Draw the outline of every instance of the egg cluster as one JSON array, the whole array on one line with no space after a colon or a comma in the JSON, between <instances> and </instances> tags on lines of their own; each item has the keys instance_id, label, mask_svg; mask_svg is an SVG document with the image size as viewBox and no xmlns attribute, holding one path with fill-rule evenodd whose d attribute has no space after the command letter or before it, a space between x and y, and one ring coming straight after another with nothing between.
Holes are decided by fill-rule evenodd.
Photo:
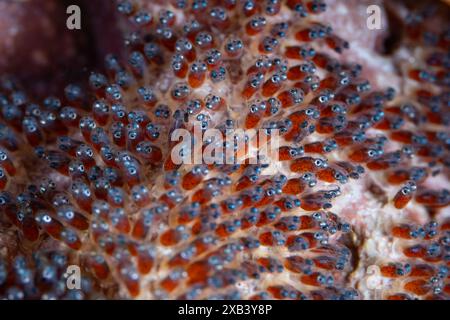
<instances>
[{"instance_id":1,"label":"egg cluster","mask_svg":"<svg viewBox=\"0 0 450 320\"><path fill-rule=\"evenodd\" d=\"M123 0L117 2L124 29L128 55L125 60L108 54L103 72L92 72L86 85L68 85L62 97L49 97L40 103L32 100L19 85L6 79L1 83L0 160L0 215L9 233L20 239L20 249L0 259L0 296L7 298L82 298L115 297L161 299L359 299L358 282L352 280L360 261L353 221L333 207L343 194L372 174L396 191L388 196L388 206L400 213L414 206L426 207L431 221L418 228L409 221L392 228L393 241L402 248L398 261L377 261L381 275L390 281L383 298L449 298L449 223L444 211L450 203L450 192L444 188L432 188L427 182L430 177L448 179L449 153L449 62L450 28L433 33L424 26L425 13L417 12L405 21L405 44L421 48L419 60L405 71L407 79L418 85L415 90L399 96L394 88L372 89L359 64L342 62L350 45L321 16L328 6L321 0L214 0L172 1L168 4ZM195 122L200 122L203 130L261 129L270 137L276 129L281 139L277 162L262 164L249 161L251 155L236 149L241 164L176 164L170 154L177 144L169 139L173 131L181 128L192 131ZM81 266L83 282L80 290L67 290L64 274L67 265ZM214 142L204 139L201 151Z\"/></svg>"}]
</instances>

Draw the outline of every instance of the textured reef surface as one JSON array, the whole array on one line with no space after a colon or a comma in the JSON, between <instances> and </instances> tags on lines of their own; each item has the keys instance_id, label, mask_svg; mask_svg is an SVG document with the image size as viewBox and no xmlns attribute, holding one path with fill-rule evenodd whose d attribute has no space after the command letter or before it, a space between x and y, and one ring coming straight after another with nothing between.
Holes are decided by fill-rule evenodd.
<instances>
[{"instance_id":1,"label":"textured reef surface","mask_svg":"<svg viewBox=\"0 0 450 320\"><path fill-rule=\"evenodd\" d=\"M179 299L449 299L450 295L450 130L450 41L449 6L442 1L268 0L85 1L83 21L90 21L89 42L77 31L58 30L65 22L65 10L52 1L31 0L0 3L0 297L8 299L95 299L100 298ZM203 130L259 129L270 139L276 131L280 134L279 160L265 164L251 160L254 155L236 148L237 164L176 164L170 154L178 144L169 138L176 128L192 131L197 121ZM368 30L366 8L371 4L379 5L382 29ZM81 289L68 289L65 274L71 264L81 268ZM198 141L201 150L214 146L215 140ZM244 138L238 143L251 144L253 140ZM104 64L94 62L104 55Z\"/></svg>"}]
</instances>

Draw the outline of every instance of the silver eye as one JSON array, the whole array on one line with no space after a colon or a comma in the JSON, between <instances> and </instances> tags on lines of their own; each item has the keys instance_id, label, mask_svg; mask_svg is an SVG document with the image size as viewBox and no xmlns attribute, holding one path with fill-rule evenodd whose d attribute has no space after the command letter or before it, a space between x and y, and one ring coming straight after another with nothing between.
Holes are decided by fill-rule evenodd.
<instances>
[{"instance_id":1,"label":"silver eye","mask_svg":"<svg viewBox=\"0 0 450 320\"><path fill-rule=\"evenodd\" d=\"M67 219L71 219L70 220L74 218L74 212L72 211L67 211L65 215Z\"/></svg>"}]
</instances>

